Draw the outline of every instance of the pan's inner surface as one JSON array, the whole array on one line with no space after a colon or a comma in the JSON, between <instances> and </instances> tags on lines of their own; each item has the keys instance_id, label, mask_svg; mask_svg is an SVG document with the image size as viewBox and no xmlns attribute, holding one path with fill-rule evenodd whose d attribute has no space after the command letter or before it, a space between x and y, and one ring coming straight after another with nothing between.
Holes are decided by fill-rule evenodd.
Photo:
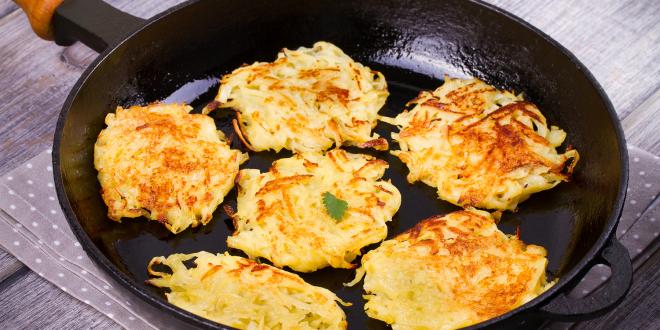
<instances>
[{"instance_id":1,"label":"pan's inner surface","mask_svg":"<svg viewBox=\"0 0 660 330\"><path fill-rule=\"evenodd\" d=\"M214 219L207 226L187 230L177 235L172 235L155 222L147 223L146 219L125 219L123 224L107 223L107 230L99 235L103 239L103 249L113 255L113 262L119 265L140 283L148 279L145 267L152 257L177 253L192 253L202 250L212 252L223 252L227 250L226 239L233 231L232 223L220 207L214 214ZM518 213L505 213L499 226L503 231L513 234L517 225L520 225L522 239L527 242L544 246L548 251L549 264L548 269L550 278L558 272L563 255L567 249L571 235L573 215L569 205L564 208L550 207L546 200L551 199L560 199L564 191L571 188L572 183L563 183L553 191L538 194L522 205ZM402 205L392 222L388 223L388 239L412 227L421 220L437 214L445 214L460 208L438 199L435 189L420 183L410 184L406 181L407 169L401 161L388 153L354 148L347 148L353 152L367 153L387 161L390 165L384 178L392 181L402 193ZM330 289L345 301L351 302L353 306L345 309L350 319L350 328L357 329L369 328L374 329L384 327L383 323L369 319L364 315L361 283L353 287L342 286L354 277L354 271L327 268L310 274L299 274L308 282ZM396 68L366 63L381 70L388 79L390 95L380 114L393 117L403 109L405 103L416 96L420 90L434 88L441 84L439 80L420 75L416 76ZM186 84L165 99L169 101L189 101L195 108L195 112L199 112L203 106L212 100L217 90L216 79L198 79ZM250 160L240 168L256 168L267 171L273 161L282 157L290 157L290 153L250 152ZM218 127L228 136L232 133L231 120L233 113L227 110L218 110L212 114ZM395 127L380 122L375 131L388 138ZM236 207L236 188L227 197L226 204ZM235 138L232 146L247 151ZM239 250L229 250L232 254L244 256ZM363 250L367 251L378 246L374 245Z\"/></svg>"},{"instance_id":2,"label":"pan's inner surface","mask_svg":"<svg viewBox=\"0 0 660 330\"><path fill-rule=\"evenodd\" d=\"M437 88L444 74L477 76L492 84L525 93L527 99L537 104L550 123L566 130L568 134L564 147L570 143L579 150L581 158L571 183L562 183L552 190L533 195L516 213L505 212L499 227L510 234L520 224L522 239L526 242L547 248L549 276L561 275L576 267L584 267L588 251L602 234L616 203L621 165L618 161L621 148L605 102L587 76L563 53L536 33L504 16L473 3L461 0L435 1L364 1L357 3L326 1L302 2L294 1L258 2L208 0L196 2L159 20L108 54L76 93L60 130L59 158L65 193L77 223L102 253L141 290L164 299L162 293L143 283L147 278L146 265L152 257L201 251L222 252L226 250L226 238L234 230L220 207L208 225L172 235L159 224L142 219L126 219L120 224L108 220L93 165L93 146L106 114L117 107L165 100L190 102L198 110L215 96L217 78L244 63L272 61L280 48L308 47L318 39L333 42L356 60L382 72L388 81L390 95L381 115L394 116L421 90ZM449 213L459 208L437 199L435 189L419 183L410 185L406 180L407 169L398 159L385 152L349 149L354 152L367 152L391 164L385 174L402 192L402 206L388 227L390 238L432 215ZM350 329L381 328L385 324L367 318L363 311L361 283L350 289L341 284L353 279L353 271L326 269L301 276L310 283L326 287L354 305L345 309ZM291 154L250 153L250 160L240 167L266 170L274 160ZM229 133L230 111L212 113L219 128ZM381 122L375 131L389 139L393 127ZM234 207L236 193L234 189L225 200Z\"/></svg>"}]
</instances>

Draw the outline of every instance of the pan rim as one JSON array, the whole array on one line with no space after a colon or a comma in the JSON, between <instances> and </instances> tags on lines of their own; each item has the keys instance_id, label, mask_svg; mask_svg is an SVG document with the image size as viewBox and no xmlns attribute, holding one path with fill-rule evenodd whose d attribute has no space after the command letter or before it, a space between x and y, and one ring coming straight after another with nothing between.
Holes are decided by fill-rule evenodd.
<instances>
[{"instance_id":1,"label":"pan rim","mask_svg":"<svg viewBox=\"0 0 660 330\"><path fill-rule=\"evenodd\" d=\"M183 321L207 328L234 329L227 326L189 312L170 303L161 297L142 289L136 281L119 270L93 242L80 223L72 207L65 190L63 173L60 167L60 148L63 130L67 115L82 88L100 65L123 44L162 19L179 10L205 0L189 0L168 9L146 20L145 24L114 44L107 47L85 70L72 88L61 109L55 129L52 160L54 169L53 173L57 195L64 214L72 230L90 257L117 281L134 294L156 308L163 309ZM628 155L625 137L620 121L608 96L600 84L584 64L571 52L550 36L514 14L481 0L468 0L473 4L500 15L532 32L561 52L580 71L595 90L606 108L610 121L613 125L619 150L619 161L621 166L618 191L615 202L604 229L596 241L581 260L569 271L563 275L555 285L530 301L506 313L466 328L473 329L492 326L518 314L522 315L539 308L548 303L573 283L579 275L584 275L595 263L593 259L604 249L606 242L612 238L622 213L628 182Z\"/></svg>"},{"instance_id":2,"label":"pan rim","mask_svg":"<svg viewBox=\"0 0 660 330\"><path fill-rule=\"evenodd\" d=\"M580 262L560 278L558 282L540 295L528 302L504 314L463 329L473 329L490 326L509 318L519 313L525 313L548 303L574 282L579 275L584 276L595 263L593 259L605 248L605 244L611 239L619 222L625 202L629 168L627 145L623 129L620 121L612 103L607 94L588 68L569 50L547 34L521 18L503 9L480 0L469 0L470 2L480 5L517 23L538 35L568 58L585 77L597 92L604 104L614 128L619 146L619 161L621 165L621 170L619 174L619 189L613 209L607 221L606 227L598 239L586 253Z\"/></svg>"}]
</instances>

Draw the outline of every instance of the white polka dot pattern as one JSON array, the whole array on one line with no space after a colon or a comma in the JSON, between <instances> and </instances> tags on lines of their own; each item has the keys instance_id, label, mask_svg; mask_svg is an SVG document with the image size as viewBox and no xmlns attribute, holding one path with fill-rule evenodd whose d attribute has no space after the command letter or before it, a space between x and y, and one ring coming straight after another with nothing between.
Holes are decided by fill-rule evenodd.
<instances>
[{"instance_id":1,"label":"white polka dot pattern","mask_svg":"<svg viewBox=\"0 0 660 330\"><path fill-rule=\"evenodd\" d=\"M645 152L633 147L629 147L629 153L631 157L629 176L629 184L626 203L618 226L617 237L628 250L633 259L648 257L649 253L640 256L648 245L654 241L660 228L656 220L659 215L660 203L656 198L660 184L660 159L650 155ZM609 278L609 268L599 265L588 272L584 279L571 293L573 297L580 298L590 293L601 285Z\"/></svg>"},{"instance_id":2,"label":"white polka dot pattern","mask_svg":"<svg viewBox=\"0 0 660 330\"><path fill-rule=\"evenodd\" d=\"M0 243L4 246L24 264L68 294L82 301L106 315L111 315L114 321L126 328L147 329L168 328L168 323L177 322L160 320L161 314L156 315L151 308L120 286L113 285L113 280L96 266L85 254L70 229L60 209L53 183L50 154L43 153L22 166L0 177L0 206L6 213L0 213ZM134 307L129 308L127 301L131 301Z\"/></svg>"}]
</instances>

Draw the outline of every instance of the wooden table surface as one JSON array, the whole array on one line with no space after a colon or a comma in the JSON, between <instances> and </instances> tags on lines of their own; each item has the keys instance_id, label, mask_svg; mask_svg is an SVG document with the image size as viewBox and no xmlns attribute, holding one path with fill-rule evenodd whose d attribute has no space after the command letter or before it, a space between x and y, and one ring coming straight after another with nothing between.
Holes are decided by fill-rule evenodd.
<instances>
[{"instance_id":1,"label":"wooden table surface","mask_svg":"<svg viewBox=\"0 0 660 330\"><path fill-rule=\"evenodd\" d=\"M623 124L628 142L659 156L660 154L660 0L566 0L556 1L534 0L490 0L488 1L521 17L550 35L574 53L591 71L609 95ZM80 44L62 47L40 40L30 32L26 18L10 0L0 0L0 115L0 174L6 172L51 146L57 116L67 94L84 69L97 54ZM4 320L31 329L54 328L119 328L117 324L92 308L71 297L31 271L0 248L0 329ZM578 324L578 328L649 328L652 322L657 326L660 297L660 254L657 250L636 272L632 290L622 304L614 311L598 319ZM113 0L108 2L132 14L146 18L182 1L178 0Z\"/></svg>"}]
</instances>

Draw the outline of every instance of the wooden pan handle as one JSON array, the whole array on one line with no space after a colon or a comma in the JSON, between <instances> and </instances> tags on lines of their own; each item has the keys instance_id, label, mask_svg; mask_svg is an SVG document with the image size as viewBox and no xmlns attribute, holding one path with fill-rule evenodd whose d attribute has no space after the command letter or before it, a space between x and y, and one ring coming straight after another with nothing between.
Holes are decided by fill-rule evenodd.
<instances>
[{"instance_id":1,"label":"wooden pan handle","mask_svg":"<svg viewBox=\"0 0 660 330\"><path fill-rule=\"evenodd\" d=\"M27 16L34 32L40 37L47 40L53 40L53 34L51 22L54 13L56 9L61 3L64 0L12 0L19 6L20 6Z\"/></svg>"}]
</instances>

